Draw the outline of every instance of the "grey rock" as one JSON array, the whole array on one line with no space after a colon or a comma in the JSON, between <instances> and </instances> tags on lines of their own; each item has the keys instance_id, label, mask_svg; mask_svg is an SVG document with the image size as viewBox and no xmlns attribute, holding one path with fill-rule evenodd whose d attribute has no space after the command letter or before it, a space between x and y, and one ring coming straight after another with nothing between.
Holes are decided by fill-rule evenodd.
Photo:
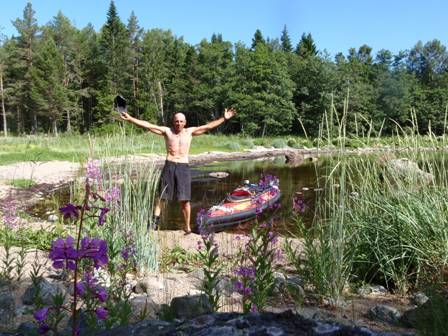
<instances>
[{"instance_id":1,"label":"grey rock","mask_svg":"<svg viewBox=\"0 0 448 336\"><path fill-rule=\"evenodd\" d=\"M14 323L16 315L15 314L16 307L15 306L14 295L13 291L10 286L6 285L0 286L0 329L8 329Z\"/></svg>"},{"instance_id":2,"label":"grey rock","mask_svg":"<svg viewBox=\"0 0 448 336\"><path fill-rule=\"evenodd\" d=\"M365 285L359 288L358 287L357 293L360 295L366 296L367 295L373 295L384 294L388 293L387 289L384 287L380 285Z\"/></svg>"},{"instance_id":3,"label":"grey rock","mask_svg":"<svg viewBox=\"0 0 448 336\"><path fill-rule=\"evenodd\" d=\"M37 330L37 325L34 323L30 321L28 321L20 324L17 330L17 334L21 335L22 336L35 336L39 335L38 331Z\"/></svg>"},{"instance_id":4,"label":"grey rock","mask_svg":"<svg viewBox=\"0 0 448 336\"><path fill-rule=\"evenodd\" d=\"M48 216L48 221L51 222L55 222L60 218L57 216L58 215L52 214Z\"/></svg>"},{"instance_id":5,"label":"grey rock","mask_svg":"<svg viewBox=\"0 0 448 336\"><path fill-rule=\"evenodd\" d=\"M402 315L396 308L384 305L379 305L372 307L368 312L369 317L373 319L381 321L392 324L398 324L399 321Z\"/></svg>"},{"instance_id":6,"label":"grey rock","mask_svg":"<svg viewBox=\"0 0 448 336\"><path fill-rule=\"evenodd\" d=\"M39 287L38 294L41 300L43 305L49 306L53 304L53 296L60 294L65 295L65 292L61 285L55 283L51 283L43 277L38 286ZM36 293L36 289L32 283L26 290L22 298L22 302L26 305L30 305L34 304L35 300Z\"/></svg>"},{"instance_id":7,"label":"grey rock","mask_svg":"<svg viewBox=\"0 0 448 336\"><path fill-rule=\"evenodd\" d=\"M412 298L412 302L418 306L421 306L426 303L429 299L423 292L418 292L414 294Z\"/></svg>"},{"instance_id":8,"label":"grey rock","mask_svg":"<svg viewBox=\"0 0 448 336\"><path fill-rule=\"evenodd\" d=\"M188 319L194 317L212 312L212 308L208 300L206 295L200 294L201 295L196 295L179 297L173 298L170 304L170 308L172 313L174 317L183 319L184 318Z\"/></svg>"},{"instance_id":9,"label":"grey rock","mask_svg":"<svg viewBox=\"0 0 448 336\"><path fill-rule=\"evenodd\" d=\"M151 318L156 318L157 313L160 309L159 305L156 304L151 298L146 295L140 295L130 299L130 303L132 310L134 316L139 317L143 317L144 319Z\"/></svg>"},{"instance_id":10,"label":"grey rock","mask_svg":"<svg viewBox=\"0 0 448 336\"><path fill-rule=\"evenodd\" d=\"M135 287L134 285L133 291L134 293L141 294L145 293L149 295L150 295L155 291L160 291L165 289L165 285L163 279L162 279L150 277L142 279L141 279L137 281Z\"/></svg>"}]
</instances>

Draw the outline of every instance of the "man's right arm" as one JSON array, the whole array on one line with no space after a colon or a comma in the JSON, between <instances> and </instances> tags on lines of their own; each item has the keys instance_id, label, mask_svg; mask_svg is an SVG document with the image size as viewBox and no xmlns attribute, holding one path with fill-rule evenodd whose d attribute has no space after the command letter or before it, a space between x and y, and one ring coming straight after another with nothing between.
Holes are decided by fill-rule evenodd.
<instances>
[{"instance_id":1,"label":"man's right arm","mask_svg":"<svg viewBox=\"0 0 448 336\"><path fill-rule=\"evenodd\" d=\"M168 128L163 126L160 126L149 123L149 122L137 119L131 116L127 113L122 113L121 115L121 119L127 121L128 121L138 126L146 129L153 133L157 134L158 135L165 135L166 132Z\"/></svg>"}]
</instances>

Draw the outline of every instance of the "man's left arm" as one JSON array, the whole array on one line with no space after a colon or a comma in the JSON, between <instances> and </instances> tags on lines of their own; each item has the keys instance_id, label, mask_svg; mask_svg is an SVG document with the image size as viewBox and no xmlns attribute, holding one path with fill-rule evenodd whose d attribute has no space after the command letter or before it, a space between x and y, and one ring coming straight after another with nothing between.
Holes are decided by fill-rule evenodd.
<instances>
[{"instance_id":1,"label":"man's left arm","mask_svg":"<svg viewBox=\"0 0 448 336\"><path fill-rule=\"evenodd\" d=\"M195 136L200 135L217 127L234 116L236 115L236 111L233 109L228 109L226 108L224 112L224 116L220 118L201 126L195 127L193 127L192 135Z\"/></svg>"}]
</instances>

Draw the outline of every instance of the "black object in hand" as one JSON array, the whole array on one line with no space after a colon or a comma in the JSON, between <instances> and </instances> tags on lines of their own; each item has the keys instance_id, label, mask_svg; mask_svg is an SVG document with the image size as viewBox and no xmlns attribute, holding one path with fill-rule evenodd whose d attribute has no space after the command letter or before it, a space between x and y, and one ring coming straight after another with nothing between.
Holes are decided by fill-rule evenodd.
<instances>
[{"instance_id":1,"label":"black object in hand","mask_svg":"<svg viewBox=\"0 0 448 336\"><path fill-rule=\"evenodd\" d=\"M114 100L114 106L117 111L121 114L125 112L127 112L126 100L123 96L119 95L117 95Z\"/></svg>"}]
</instances>

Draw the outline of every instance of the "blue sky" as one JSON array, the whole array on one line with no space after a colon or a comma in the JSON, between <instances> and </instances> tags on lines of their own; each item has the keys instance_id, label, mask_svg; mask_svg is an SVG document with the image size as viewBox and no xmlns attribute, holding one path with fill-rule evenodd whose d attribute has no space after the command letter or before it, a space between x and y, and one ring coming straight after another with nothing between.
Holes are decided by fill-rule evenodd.
<instances>
[{"instance_id":1,"label":"blue sky","mask_svg":"<svg viewBox=\"0 0 448 336\"><path fill-rule=\"evenodd\" d=\"M364 44L371 46L375 52L383 48L396 52L413 47L418 40L425 42L435 38L441 40L444 45L448 45L448 1L438 0L415 1L395 0L358 1L352 0L327 1L321 0L175 0L152 1L147 0L115 0L120 18L126 23L132 9L137 15L140 25L146 29L157 28L169 29L177 36L183 36L188 43L197 44L204 38L210 38L213 32L222 33L224 39L233 42L241 41L249 46L256 28L260 29L265 37L275 38L280 37L281 31L286 23L292 41L295 45L303 33L312 33L319 50L327 49L332 55L340 51L346 54L350 47L358 47ZM110 0L33 0L32 4L39 24L46 24L60 9L79 28L84 28L90 21L98 31L105 21ZM0 18L1 33L10 36L17 33L10 21L21 16L27 0L0 0L1 7Z\"/></svg>"}]
</instances>

